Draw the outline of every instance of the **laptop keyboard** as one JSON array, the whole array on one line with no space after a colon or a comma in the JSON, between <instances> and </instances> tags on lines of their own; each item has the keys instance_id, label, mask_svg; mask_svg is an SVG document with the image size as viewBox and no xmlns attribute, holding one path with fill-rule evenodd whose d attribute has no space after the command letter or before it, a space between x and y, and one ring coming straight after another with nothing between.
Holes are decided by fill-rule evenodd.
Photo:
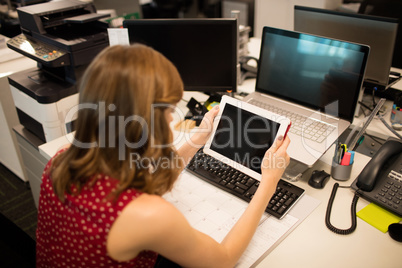
<instances>
[{"instance_id":1,"label":"laptop keyboard","mask_svg":"<svg viewBox=\"0 0 402 268\"><path fill-rule=\"evenodd\" d=\"M335 127L331 125L315 120L309 118L305 116L287 111L275 106L252 99L248 102L254 105L270 111L277 114L284 116L290 119L292 123L292 125L289 131L304 138L321 143L331 132L335 130Z\"/></svg>"},{"instance_id":2,"label":"laptop keyboard","mask_svg":"<svg viewBox=\"0 0 402 268\"><path fill-rule=\"evenodd\" d=\"M259 185L259 181L254 179L247 175L206 154L200 149L195 155L188 165L187 170L202 179L216 186L221 189L234 195L248 202L251 200ZM275 193L271 199L265 211L279 219L285 216L290 209L299 199L304 193L304 189L280 179Z\"/></svg>"}]
</instances>

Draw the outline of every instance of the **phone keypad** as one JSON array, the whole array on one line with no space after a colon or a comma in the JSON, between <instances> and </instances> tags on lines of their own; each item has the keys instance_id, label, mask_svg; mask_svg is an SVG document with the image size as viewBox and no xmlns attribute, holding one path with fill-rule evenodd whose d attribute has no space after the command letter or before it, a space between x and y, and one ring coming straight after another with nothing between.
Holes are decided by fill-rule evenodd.
<instances>
[{"instance_id":1,"label":"phone keypad","mask_svg":"<svg viewBox=\"0 0 402 268\"><path fill-rule=\"evenodd\" d=\"M398 209L401 205L402 207L402 174L397 172L393 170L391 170L391 171L388 175L388 180L386 181L381 189L374 197L384 204L395 209Z\"/></svg>"}]
</instances>

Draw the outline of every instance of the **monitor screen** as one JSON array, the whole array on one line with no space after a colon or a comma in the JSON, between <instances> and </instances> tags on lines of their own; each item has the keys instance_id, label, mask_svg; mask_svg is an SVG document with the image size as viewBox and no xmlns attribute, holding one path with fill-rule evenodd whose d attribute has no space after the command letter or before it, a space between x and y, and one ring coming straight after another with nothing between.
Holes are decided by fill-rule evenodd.
<instances>
[{"instance_id":1,"label":"monitor screen","mask_svg":"<svg viewBox=\"0 0 402 268\"><path fill-rule=\"evenodd\" d=\"M352 122L358 97L361 87L369 53L368 46L303 33L267 27L263 29L261 49L256 84L256 91L290 101L296 104L308 107Z\"/></svg>"},{"instance_id":2,"label":"monitor screen","mask_svg":"<svg viewBox=\"0 0 402 268\"><path fill-rule=\"evenodd\" d=\"M182 78L184 85L184 89L188 91L221 92L229 91L235 92L237 88L237 77L238 49L237 45L238 35L237 21L234 19L149 19L145 20L124 20L123 27L128 29L130 43L142 43L151 47L160 52L170 60L177 68Z\"/></svg>"},{"instance_id":3,"label":"monitor screen","mask_svg":"<svg viewBox=\"0 0 402 268\"><path fill-rule=\"evenodd\" d=\"M398 25L398 20L390 18L385 18L366 15L349 13L308 7L295 6L294 13L294 27L295 31L308 33L368 45L370 46L370 52L365 77L365 83L387 86L389 81L389 77L393 54Z\"/></svg>"}]
</instances>

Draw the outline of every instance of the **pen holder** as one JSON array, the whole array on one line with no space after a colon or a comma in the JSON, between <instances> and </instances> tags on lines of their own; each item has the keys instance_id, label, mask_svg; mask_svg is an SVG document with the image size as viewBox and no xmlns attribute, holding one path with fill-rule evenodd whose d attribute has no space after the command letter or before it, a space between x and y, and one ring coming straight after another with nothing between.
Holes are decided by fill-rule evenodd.
<instances>
[{"instance_id":1,"label":"pen holder","mask_svg":"<svg viewBox=\"0 0 402 268\"><path fill-rule=\"evenodd\" d=\"M345 181L349 179L350 177L353 165L354 164L348 165L341 165L334 161L332 161L331 174L332 177L336 180L341 181Z\"/></svg>"},{"instance_id":2,"label":"pen holder","mask_svg":"<svg viewBox=\"0 0 402 268\"><path fill-rule=\"evenodd\" d=\"M390 121L393 125L395 123L399 124L402 124L402 111L400 108L399 110L395 108L393 108L391 112Z\"/></svg>"}]
</instances>

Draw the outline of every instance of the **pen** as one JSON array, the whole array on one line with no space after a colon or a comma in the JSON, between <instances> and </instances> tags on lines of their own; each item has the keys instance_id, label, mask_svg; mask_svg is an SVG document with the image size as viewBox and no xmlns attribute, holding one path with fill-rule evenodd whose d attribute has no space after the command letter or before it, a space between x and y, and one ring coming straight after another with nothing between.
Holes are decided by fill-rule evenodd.
<instances>
[{"instance_id":1,"label":"pen","mask_svg":"<svg viewBox=\"0 0 402 268\"><path fill-rule=\"evenodd\" d=\"M335 147L334 158L333 156L333 161L336 162L338 161L338 152L340 144L340 142L338 142Z\"/></svg>"},{"instance_id":2,"label":"pen","mask_svg":"<svg viewBox=\"0 0 402 268\"><path fill-rule=\"evenodd\" d=\"M340 164L344 153L343 148L344 147L340 147L338 150L338 152L337 163Z\"/></svg>"},{"instance_id":3,"label":"pen","mask_svg":"<svg viewBox=\"0 0 402 268\"><path fill-rule=\"evenodd\" d=\"M343 147L343 149L344 154L347 150L347 145L345 144L341 144L342 149Z\"/></svg>"},{"instance_id":4,"label":"pen","mask_svg":"<svg viewBox=\"0 0 402 268\"><path fill-rule=\"evenodd\" d=\"M346 144L341 144L340 151L339 159L338 163L340 164L342 160L343 159L346 152L347 152L347 148Z\"/></svg>"}]
</instances>

